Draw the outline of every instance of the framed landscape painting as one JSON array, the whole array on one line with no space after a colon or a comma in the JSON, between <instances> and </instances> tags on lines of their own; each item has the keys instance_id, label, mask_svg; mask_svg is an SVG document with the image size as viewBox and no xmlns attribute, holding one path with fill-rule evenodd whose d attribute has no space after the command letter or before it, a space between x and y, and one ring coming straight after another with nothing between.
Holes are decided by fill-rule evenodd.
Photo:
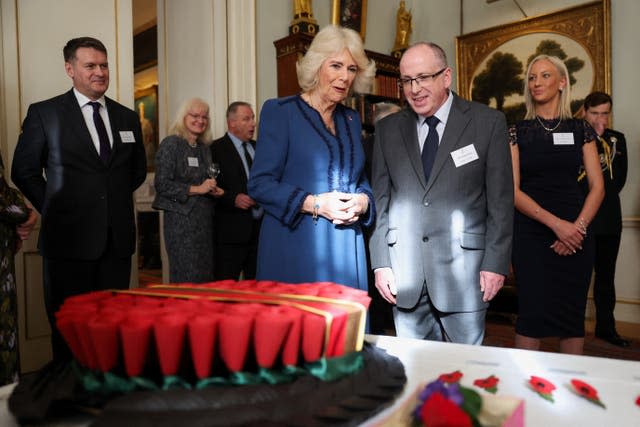
<instances>
[{"instance_id":1,"label":"framed landscape painting","mask_svg":"<svg viewBox=\"0 0 640 427\"><path fill-rule=\"evenodd\" d=\"M143 140L147 163L147 170L150 172L154 171L155 155L159 144L158 135L158 88L156 84L150 87L135 92L135 111L138 113L142 130Z\"/></svg>"},{"instance_id":2,"label":"framed landscape painting","mask_svg":"<svg viewBox=\"0 0 640 427\"><path fill-rule=\"evenodd\" d=\"M509 124L523 118L525 112L523 92L526 70L531 59L540 54L554 55L563 60L569 71L572 93L572 111L578 111L584 98L592 91L599 90L610 93L611 85L610 8L610 0L600 0L556 12L467 34L456 38L458 92L462 97L484 103L505 112Z\"/></svg>"}]
</instances>

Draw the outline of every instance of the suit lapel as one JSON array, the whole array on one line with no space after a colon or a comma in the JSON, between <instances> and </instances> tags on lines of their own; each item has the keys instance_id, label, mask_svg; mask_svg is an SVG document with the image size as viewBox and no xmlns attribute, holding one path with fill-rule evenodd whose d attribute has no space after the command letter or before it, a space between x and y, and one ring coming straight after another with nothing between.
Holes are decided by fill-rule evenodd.
<instances>
[{"instance_id":1,"label":"suit lapel","mask_svg":"<svg viewBox=\"0 0 640 427\"><path fill-rule=\"evenodd\" d=\"M414 112L408 108L405 109L400 117L401 122L400 122L399 127L401 131L401 139L410 160L412 167L423 187L426 185L420 150L418 142L416 116Z\"/></svg>"},{"instance_id":2,"label":"suit lapel","mask_svg":"<svg viewBox=\"0 0 640 427\"><path fill-rule=\"evenodd\" d=\"M452 92L450 95L454 97L445 128L444 132L441 139L433 166L429 181L427 184L427 190L429 190L454 149L470 120L470 117L465 114L469 107L465 103Z\"/></svg>"},{"instance_id":3,"label":"suit lapel","mask_svg":"<svg viewBox=\"0 0 640 427\"><path fill-rule=\"evenodd\" d=\"M105 97L111 130L113 138L113 143L111 155L109 158L108 164L111 164L113 160L116 156L121 148L122 143L120 135L120 131L129 131L133 132L133 129L126 129L124 124L121 123L121 115L116 114L117 109L114 105L114 101L106 97Z\"/></svg>"},{"instance_id":4,"label":"suit lapel","mask_svg":"<svg viewBox=\"0 0 640 427\"><path fill-rule=\"evenodd\" d=\"M77 141L79 152L83 152L86 157L96 161L102 165L99 155L94 145L79 104L72 90L71 89L63 99L63 107L65 111L65 115L69 122L69 126L72 132L77 135L77 138L70 138L69 141Z\"/></svg>"},{"instance_id":5,"label":"suit lapel","mask_svg":"<svg viewBox=\"0 0 640 427\"><path fill-rule=\"evenodd\" d=\"M246 187L247 181L247 175L241 158L239 153L229 135L225 133L225 139L224 141L227 147L229 153L229 157L233 159L232 162L235 163L232 170L239 170L238 177L243 187Z\"/></svg>"}]
</instances>

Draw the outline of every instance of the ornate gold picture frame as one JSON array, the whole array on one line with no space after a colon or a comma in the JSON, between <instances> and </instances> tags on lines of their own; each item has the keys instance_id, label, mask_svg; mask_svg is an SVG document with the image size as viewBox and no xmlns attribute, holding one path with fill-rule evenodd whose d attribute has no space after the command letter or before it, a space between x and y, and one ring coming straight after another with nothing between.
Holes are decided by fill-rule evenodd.
<instances>
[{"instance_id":1,"label":"ornate gold picture frame","mask_svg":"<svg viewBox=\"0 0 640 427\"><path fill-rule=\"evenodd\" d=\"M522 89L529 59L542 52L560 56L569 68L572 87L572 106L577 106L586 95L595 89L611 93L610 0L600 0L548 14L467 34L456 38L457 80L458 94L467 99L473 99L504 111L510 123L524 116Z\"/></svg>"},{"instance_id":2,"label":"ornate gold picture frame","mask_svg":"<svg viewBox=\"0 0 640 427\"><path fill-rule=\"evenodd\" d=\"M367 0L332 0L332 6L331 23L334 25L339 25L343 27L350 28L360 33L360 35L363 41L365 40L366 30Z\"/></svg>"},{"instance_id":3,"label":"ornate gold picture frame","mask_svg":"<svg viewBox=\"0 0 640 427\"><path fill-rule=\"evenodd\" d=\"M143 135L143 142L147 163L147 171L152 173L155 169L155 155L159 144L158 121L158 86L154 85L150 87L136 91L134 96L135 110L138 113Z\"/></svg>"}]
</instances>

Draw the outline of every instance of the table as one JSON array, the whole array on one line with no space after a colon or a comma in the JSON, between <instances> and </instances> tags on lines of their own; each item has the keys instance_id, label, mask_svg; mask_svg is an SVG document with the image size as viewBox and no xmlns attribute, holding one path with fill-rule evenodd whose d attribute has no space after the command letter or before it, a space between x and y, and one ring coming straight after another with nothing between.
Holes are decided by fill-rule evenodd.
<instances>
[{"instance_id":1,"label":"table","mask_svg":"<svg viewBox=\"0 0 640 427\"><path fill-rule=\"evenodd\" d=\"M363 424L362 427L375 427L406 401L419 385L437 378L440 374L460 370L463 374L460 384L472 388L473 380L494 375L500 378L498 394L518 397L525 400L525 425L529 427L543 426L548 427L575 425L583 427L594 426L628 427L640 425L640 406L635 405L635 400L640 394L640 362L502 348L465 345L383 336L368 335L365 339L400 359L405 367L408 382L403 392L390 407ZM574 394L569 388L569 381L574 378L583 380L597 389L606 410ZM529 389L527 383L531 375L543 377L553 382L558 387L554 392L555 403L548 402ZM4 427L19 427L7 408L7 400L14 385L0 387L0 425ZM88 420L76 419L56 426L75 427L88 425Z\"/></svg>"},{"instance_id":2,"label":"table","mask_svg":"<svg viewBox=\"0 0 640 427\"><path fill-rule=\"evenodd\" d=\"M640 426L640 407L634 403L640 394L640 362L504 348L466 345L382 336L367 336L367 340L400 359L404 365L408 381L403 393L392 406L364 424L363 427L375 427L392 411L398 409L420 385L436 379L440 374L460 370L463 374L461 385L486 393L473 385L474 380L494 375L500 378L497 394L517 397L525 400L525 425L535 427L540 426L549 427L575 425L583 427L590 426L636 426ZM572 378L584 381L597 389L601 401L606 405L604 409L576 395L569 387ZM554 383L557 388L553 393L555 403L548 402L526 386L531 375L542 377Z\"/></svg>"}]
</instances>

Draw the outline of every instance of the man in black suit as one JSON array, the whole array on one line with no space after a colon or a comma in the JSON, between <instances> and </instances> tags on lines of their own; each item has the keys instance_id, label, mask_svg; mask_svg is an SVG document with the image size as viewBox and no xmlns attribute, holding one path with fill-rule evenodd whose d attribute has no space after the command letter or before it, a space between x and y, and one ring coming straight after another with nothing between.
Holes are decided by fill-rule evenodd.
<instances>
[{"instance_id":1,"label":"man in black suit","mask_svg":"<svg viewBox=\"0 0 640 427\"><path fill-rule=\"evenodd\" d=\"M135 112L104 96L109 84L109 72L106 47L98 40L87 36L70 40L63 49L66 73L72 80L74 88L66 93L29 106L13 158L12 179L42 216L38 248L43 258L45 304L52 330L52 344L54 359L63 361L70 358L69 350L56 329L54 314L66 297L96 290L128 287L136 237L133 204L133 192L146 178L146 163L140 124Z\"/></svg>"},{"instance_id":2,"label":"man in black suit","mask_svg":"<svg viewBox=\"0 0 640 427\"><path fill-rule=\"evenodd\" d=\"M622 226L621 204L619 194L625 184L627 175L627 157L626 142L624 134L608 128L612 102L611 98L608 94L601 92L593 92L586 97L584 103L585 120L593 127L598 136L596 141L601 163L605 186L605 196L600 207L589 228L589 232L594 234L596 245L594 291L594 300L596 308L596 318L595 335L604 340L621 347L626 347L630 346L630 341L621 337L616 330L614 311L616 300L615 285L614 281L617 257L621 240ZM582 180L586 190L586 180Z\"/></svg>"},{"instance_id":3,"label":"man in black suit","mask_svg":"<svg viewBox=\"0 0 640 427\"><path fill-rule=\"evenodd\" d=\"M256 128L255 116L250 104L243 102L234 102L229 105L226 113L228 132L211 145L213 162L219 163L221 172L217 180L220 187L225 189L225 193L219 200L215 214L215 258L215 276L217 280L230 279L237 280L242 272L245 279L255 279L258 236L263 211L247 193L247 182L255 151L255 141L252 139Z\"/></svg>"}]
</instances>

